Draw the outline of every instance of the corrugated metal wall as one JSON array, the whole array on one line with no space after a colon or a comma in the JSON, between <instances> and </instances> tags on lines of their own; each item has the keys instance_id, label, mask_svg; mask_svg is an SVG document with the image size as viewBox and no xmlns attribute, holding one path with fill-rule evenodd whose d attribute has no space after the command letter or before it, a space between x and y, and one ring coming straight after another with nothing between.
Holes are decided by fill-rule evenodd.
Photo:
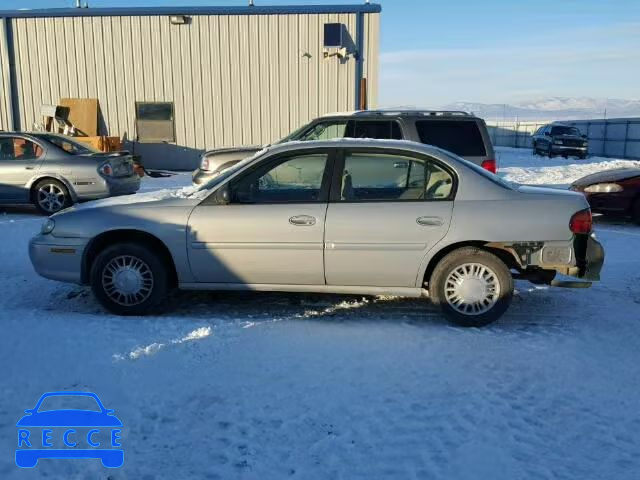
<instances>
[{"instance_id":1,"label":"corrugated metal wall","mask_svg":"<svg viewBox=\"0 0 640 480\"><path fill-rule=\"evenodd\" d=\"M351 56L343 62L336 57L323 59L323 23L338 22L345 24L355 45L357 14L291 14L287 15L193 15L188 25L172 25L168 16L63 17L57 18L12 18L20 128L29 130L35 122L41 122L40 109L41 104L54 104L63 97L99 98L107 133L135 139L135 101L173 101L175 105L176 145L199 150L217 147L268 143L283 136L312 118L328 112L354 109L356 102L356 60ZM365 74L368 78L369 105L374 107L377 97L377 70L379 14L365 14ZM7 125L5 117L0 116L3 125Z\"/></svg>"},{"instance_id":2,"label":"corrugated metal wall","mask_svg":"<svg viewBox=\"0 0 640 480\"><path fill-rule=\"evenodd\" d=\"M11 130L13 126L10 101L10 78L9 57L8 46L4 40L7 34L7 19L0 19L0 130Z\"/></svg>"}]
</instances>

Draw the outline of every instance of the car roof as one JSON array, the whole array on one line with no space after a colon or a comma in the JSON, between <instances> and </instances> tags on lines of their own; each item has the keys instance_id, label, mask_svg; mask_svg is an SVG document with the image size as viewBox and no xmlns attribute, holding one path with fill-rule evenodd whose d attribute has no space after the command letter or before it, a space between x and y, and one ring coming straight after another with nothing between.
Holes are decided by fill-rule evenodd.
<instances>
[{"instance_id":1,"label":"car roof","mask_svg":"<svg viewBox=\"0 0 640 480\"><path fill-rule=\"evenodd\" d=\"M376 118L393 117L415 118L416 117L424 118L443 117L461 119L475 119L479 118L468 112L449 110L435 110L413 109L380 109L376 110L362 110L330 113L320 116L319 119L340 117L338 118L367 118L372 119Z\"/></svg>"},{"instance_id":2,"label":"car roof","mask_svg":"<svg viewBox=\"0 0 640 480\"><path fill-rule=\"evenodd\" d=\"M404 150L412 152L434 155L444 151L435 146L407 140L376 139L337 138L330 140L298 141L292 141L273 145L266 148L269 153L276 153L292 151L304 149L329 148L367 148L388 149Z\"/></svg>"}]
</instances>

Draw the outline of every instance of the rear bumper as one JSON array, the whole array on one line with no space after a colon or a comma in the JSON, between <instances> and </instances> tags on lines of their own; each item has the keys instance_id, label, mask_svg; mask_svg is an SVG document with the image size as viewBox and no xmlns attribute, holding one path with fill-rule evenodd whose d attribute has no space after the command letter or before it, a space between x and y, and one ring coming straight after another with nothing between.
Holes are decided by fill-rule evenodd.
<instances>
[{"instance_id":1,"label":"rear bumper","mask_svg":"<svg viewBox=\"0 0 640 480\"><path fill-rule=\"evenodd\" d=\"M38 235L31 240L29 244L29 256L35 271L41 276L49 279L66 282L81 284L82 282L81 276L82 258L84 250L88 242L86 239L72 238L58 238L52 235Z\"/></svg>"},{"instance_id":2,"label":"rear bumper","mask_svg":"<svg viewBox=\"0 0 640 480\"><path fill-rule=\"evenodd\" d=\"M577 277L581 279L592 281L596 281L600 280L600 273L604 264L605 254L604 249L600 243L596 239L593 233L590 235L581 235L577 236L574 242L574 246L576 257L576 263L579 269Z\"/></svg>"}]
</instances>

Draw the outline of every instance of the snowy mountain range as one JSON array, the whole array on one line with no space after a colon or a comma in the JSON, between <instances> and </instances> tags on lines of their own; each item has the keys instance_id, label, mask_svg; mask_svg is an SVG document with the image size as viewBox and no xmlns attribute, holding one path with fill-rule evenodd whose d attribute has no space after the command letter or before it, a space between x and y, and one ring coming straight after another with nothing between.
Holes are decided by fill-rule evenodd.
<instances>
[{"instance_id":1,"label":"snowy mountain range","mask_svg":"<svg viewBox=\"0 0 640 480\"><path fill-rule=\"evenodd\" d=\"M608 99L599 99L584 97L577 98L563 97L550 97L514 104L491 104L472 102L455 102L440 107L446 110L459 110L471 112L487 120L505 120L509 121L518 120L558 120L604 118L640 117L640 100Z\"/></svg>"}]
</instances>

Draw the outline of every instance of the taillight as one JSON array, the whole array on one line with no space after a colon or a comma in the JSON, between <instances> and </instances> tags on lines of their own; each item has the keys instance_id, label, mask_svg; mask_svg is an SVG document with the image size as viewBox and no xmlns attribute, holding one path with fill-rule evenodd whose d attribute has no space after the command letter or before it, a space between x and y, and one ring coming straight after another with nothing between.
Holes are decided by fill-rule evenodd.
<instances>
[{"instance_id":1,"label":"taillight","mask_svg":"<svg viewBox=\"0 0 640 480\"><path fill-rule=\"evenodd\" d=\"M102 174L106 176L112 176L113 172L113 169L110 163L105 163L99 169Z\"/></svg>"},{"instance_id":2,"label":"taillight","mask_svg":"<svg viewBox=\"0 0 640 480\"><path fill-rule=\"evenodd\" d=\"M592 230L592 215L590 209L585 209L575 213L570 220L569 227L571 231L575 234L589 234Z\"/></svg>"},{"instance_id":3,"label":"taillight","mask_svg":"<svg viewBox=\"0 0 640 480\"><path fill-rule=\"evenodd\" d=\"M494 159L487 159L482 162L481 167L494 174L497 172L497 167L496 160Z\"/></svg>"}]
</instances>

